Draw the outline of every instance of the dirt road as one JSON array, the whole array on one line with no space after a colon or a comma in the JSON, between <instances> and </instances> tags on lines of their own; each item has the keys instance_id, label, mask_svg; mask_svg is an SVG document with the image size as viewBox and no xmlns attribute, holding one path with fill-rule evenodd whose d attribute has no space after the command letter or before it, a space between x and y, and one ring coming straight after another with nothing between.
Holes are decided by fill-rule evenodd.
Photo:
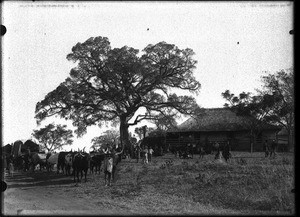
<instances>
[{"instance_id":1,"label":"dirt road","mask_svg":"<svg viewBox=\"0 0 300 217\"><path fill-rule=\"evenodd\" d=\"M76 214L76 211L80 213L84 210L96 210L102 209L105 213L104 209L91 203L87 200L82 200L82 198L78 198L75 194L73 181L71 177L67 177L53 173L45 174L45 172L25 173L18 172L12 177L4 177L8 187L4 194L4 204L3 210L5 215L15 215L19 212L24 212L31 213L27 210L48 210L49 213L56 213L61 211L65 211L66 215L70 210L71 214Z\"/></svg>"}]
</instances>

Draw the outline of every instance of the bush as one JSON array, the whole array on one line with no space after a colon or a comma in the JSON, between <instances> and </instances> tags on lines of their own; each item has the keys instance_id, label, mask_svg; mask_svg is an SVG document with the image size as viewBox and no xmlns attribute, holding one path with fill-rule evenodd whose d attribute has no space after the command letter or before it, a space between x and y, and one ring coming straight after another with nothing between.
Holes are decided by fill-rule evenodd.
<instances>
[{"instance_id":1,"label":"bush","mask_svg":"<svg viewBox=\"0 0 300 217\"><path fill-rule=\"evenodd\" d=\"M282 160L282 164L285 165L292 165L293 163L289 158L283 157Z\"/></svg>"},{"instance_id":2,"label":"bush","mask_svg":"<svg viewBox=\"0 0 300 217\"><path fill-rule=\"evenodd\" d=\"M239 158L238 160L237 158L237 163L240 165L247 165L247 160L243 158Z\"/></svg>"}]
</instances>

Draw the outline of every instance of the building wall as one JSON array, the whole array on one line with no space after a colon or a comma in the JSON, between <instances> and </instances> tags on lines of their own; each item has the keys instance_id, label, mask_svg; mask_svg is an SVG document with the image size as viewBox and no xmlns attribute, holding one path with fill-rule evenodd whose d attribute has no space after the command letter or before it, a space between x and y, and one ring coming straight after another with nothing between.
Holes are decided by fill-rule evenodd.
<instances>
[{"instance_id":1,"label":"building wall","mask_svg":"<svg viewBox=\"0 0 300 217\"><path fill-rule=\"evenodd\" d=\"M188 138L192 134L193 142L200 146L205 147L212 146L216 142L223 144L230 140L231 151L242 151L251 152L251 139L249 131L235 131L225 132L227 131L220 132L216 131L214 132L182 132L178 133L177 138L174 133L172 138L168 137L168 133L167 132L166 142L172 146L184 146L190 142ZM275 131L263 131L263 133L257 137L256 142L252 146L252 150L255 152L259 151L263 151L263 143L267 138L270 142L272 139L276 139L276 135Z\"/></svg>"},{"instance_id":2,"label":"building wall","mask_svg":"<svg viewBox=\"0 0 300 217\"><path fill-rule=\"evenodd\" d=\"M173 146L184 146L191 142L188 138L190 134L191 136L192 134L192 139L194 143L195 143L199 146L205 147L209 147L211 146L216 142L217 142L221 145L227 143L229 140L233 151L249 151L250 149L250 139L246 137L247 132L228 132L224 131L220 132L216 131L211 132L178 132L177 135L173 133L174 134L168 134L167 132L166 142L168 145Z\"/></svg>"},{"instance_id":3,"label":"building wall","mask_svg":"<svg viewBox=\"0 0 300 217\"><path fill-rule=\"evenodd\" d=\"M233 137L231 144L231 150L234 151L250 151L251 147L251 145L249 133L248 131L235 131Z\"/></svg>"}]
</instances>

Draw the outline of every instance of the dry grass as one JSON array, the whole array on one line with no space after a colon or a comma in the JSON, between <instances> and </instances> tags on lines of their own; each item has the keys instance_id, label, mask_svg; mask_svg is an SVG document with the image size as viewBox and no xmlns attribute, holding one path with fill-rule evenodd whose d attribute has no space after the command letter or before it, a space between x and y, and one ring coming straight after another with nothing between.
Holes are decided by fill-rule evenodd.
<instances>
[{"instance_id":1,"label":"dry grass","mask_svg":"<svg viewBox=\"0 0 300 217\"><path fill-rule=\"evenodd\" d=\"M212 155L207 156L203 159L199 159L197 154L194 159L184 160L176 158L171 155L166 155L163 157L154 158L152 163L145 165L141 163L136 163L135 160L124 160L120 163L117 171L116 180L112 187L104 187L103 173L99 175L89 175L89 179L87 183L82 183L75 188L76 196L80 197L97 198L92 202L110 207L123 214L216 214L293 214L295 209L294 200L294 195L291 191L294 187L294 164L293 155L285 154L280 154L274 159L263 158L263 153L234 153L232 158L229 163L214 160Z\"/></svg>"}]
</instances>

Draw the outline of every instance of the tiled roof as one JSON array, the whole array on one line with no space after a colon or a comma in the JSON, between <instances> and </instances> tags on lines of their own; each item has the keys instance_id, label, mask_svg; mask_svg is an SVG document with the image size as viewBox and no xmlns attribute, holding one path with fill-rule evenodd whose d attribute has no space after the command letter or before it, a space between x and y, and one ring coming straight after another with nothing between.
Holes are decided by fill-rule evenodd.
<instances>
[{"instance_id":1,"label":"tiled roof","mask_svg":"<svg viewBox=\"0 0 300 217\"><path fill-rule=\"evenodd\" d=\"M230 131L249 130L250 128L249 126L250 120L248 117L242 116L238 116L232 111L228 108L210 108L208 109L203 109L203 111L196 119L192 117L187 120L177 127L177 129L171 130L168 132L191 131ZM280 127L268 124L263 124L263 130L280 130Z\"/></svg>"}]
</instances>

